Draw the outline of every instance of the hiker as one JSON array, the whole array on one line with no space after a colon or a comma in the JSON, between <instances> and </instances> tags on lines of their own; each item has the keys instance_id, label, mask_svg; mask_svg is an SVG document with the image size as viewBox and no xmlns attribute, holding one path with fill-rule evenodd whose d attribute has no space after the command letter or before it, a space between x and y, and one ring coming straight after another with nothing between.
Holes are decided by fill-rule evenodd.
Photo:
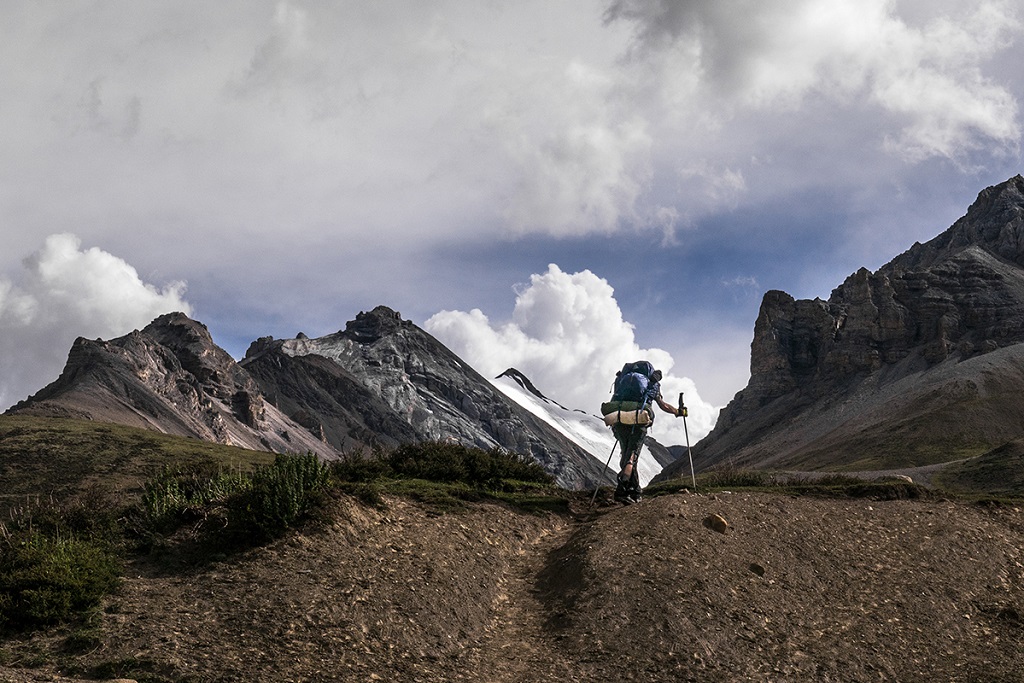
<instances>
[{"instance_id":1,"label":"hiker","mask_svg":"<svg viewBox=\"0 0 1024 683\"><path fill-rule=\"evenodd\" d=\"M617 373L613 388L612 401L602 404L602 412L605 416L605 422L610 425L620 448L620 470L617 477L617 486L614 496L616 501L631 504L639 502L643 496L636 465L648 428L655 418L652 404L657 404L662 410L676 416L680 414L678 409L664 401L660 391L661 371L656 370L649 361L638 361L633 363L628 363Z\"/></svg>"}]
</instances>

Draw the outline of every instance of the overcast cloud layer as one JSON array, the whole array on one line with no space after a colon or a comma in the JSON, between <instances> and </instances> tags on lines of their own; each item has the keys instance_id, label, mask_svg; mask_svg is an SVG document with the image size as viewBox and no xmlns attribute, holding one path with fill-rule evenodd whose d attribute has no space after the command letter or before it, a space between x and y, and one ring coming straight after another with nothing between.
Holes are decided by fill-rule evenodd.
<instances>
[{"instance_id":1,"label":"overcast cloud layer","mask_svg":"<svg viewBox=\"0 0 1024 683\"><path fill-rule=\"evenodd\" d=\"M541 390L568 405L592 410L609 372L638 353L660 353L678 386L720 407L745 385L752 327L763 291L781 288L798 297L823 297L859 266L873 268L949 226L983 188L1021 172L1022 7L1012 0L718 0L597 0L489 2L152 1L75 3L17 0L0 5L0 331L0 409L54 380L73 337L122 335L163 310L188 309L237 357L256 336L331 333L359 312L383 303L438 331L456 352L499 367L522 363ZM41 265L52 260L100 289L51 289Z\"/></svg>"}]
</instances>

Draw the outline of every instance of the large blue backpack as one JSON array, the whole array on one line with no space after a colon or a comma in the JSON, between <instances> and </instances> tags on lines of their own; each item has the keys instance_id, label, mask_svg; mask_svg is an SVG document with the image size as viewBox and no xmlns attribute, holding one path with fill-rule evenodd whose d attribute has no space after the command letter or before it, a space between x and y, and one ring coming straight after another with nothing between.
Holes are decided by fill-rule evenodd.
<instances>
[{"instance_id":1,"label":"large blue backpack","mask_svg":"<svg viewBox=\"0 0 1024 683\"><path fill-rule=\"evenodd\" d=\"M622 369L617 373L613 388L612 401L629 401L642 404L647 403L647 395L654 369L653 365L647 361L639 361L625 364Z\"/></svg>"}]
</instances>

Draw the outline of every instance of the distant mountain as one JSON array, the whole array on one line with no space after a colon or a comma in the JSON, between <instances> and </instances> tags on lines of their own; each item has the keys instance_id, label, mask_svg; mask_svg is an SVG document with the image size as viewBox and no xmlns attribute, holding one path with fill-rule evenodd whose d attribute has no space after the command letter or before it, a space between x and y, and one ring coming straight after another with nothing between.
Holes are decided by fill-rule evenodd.
<instances>
[{"instance_id":1,"label":"distant mountain","mask_svg":"<svg viewBox=\"0 0 1024 683\"><path fill-rule=\"evenodd\" d=\"M344 330L314 340L302 335L290 340L258 339L239 363L214 343L206 327L178 312L158 317L147 327L111 341L77 339L60 378L31 397L10 408L9 414L76 417L141 427L165 433L274 452L314 452L329 460L351 451L425 440L449 440L483 448L499 447L534 458L564 487L579 488L612 481L600 460L552 424L550 417L528 410L506 396L426 332L384 306L350 320Z\"/></svg>"},{"instance_id":2,"label":"distant mountain","mask_svg":"<svg viewBox=\"0 0 1024 683\"><path fill-rule=\"evenodd\" d=\"M713 431L692 449L699 469L725 464L761 468L870 470L920 466L978 456L1024 436L1024 263L1024 178L1018 176L981 192L964 217L930 242L915 245L873 274L862 268L832 292L829 300L798 300L779 290L765 294L753 333L750 382L723 410ZM668 467L661 477L682 475L678 465Z\"/></svg>"},{"instance_id":3,"label":"distant mountain","mask_svg":"<svg viewBox=\"0 0 1024 683\"><path fill-rule=\"evenodd\" d=\"M573 489L610 481L595 457L550 425L548 421L513 402L436 339L389 308L381 306L358 315L344 330L315 339L302 336L290 340L259 339L251 345L240 365L256 380L269 401L319 434L320 430L334 447L348 449L376 444L389 445L406 441L448 439L483 448L500 447L532 457L554 475L559 484Z\"/></svg>"},{"instance_id":4,"label":"distant mountain","mask_svg":"<svg viewBox=\"0 0 1024 683\"><path fill-rule=\"evenodd\" d=\"M206 327L179 312L160 316L142 330L108 341L78 338L73 345L61 377L26 400L11 407L6 414L70 417L120 424L258 450L281 452L315 452L325 458L337 458L338 451L265 400L257 383L224 350L214 344Z\"/></svg>"}]
</instances>

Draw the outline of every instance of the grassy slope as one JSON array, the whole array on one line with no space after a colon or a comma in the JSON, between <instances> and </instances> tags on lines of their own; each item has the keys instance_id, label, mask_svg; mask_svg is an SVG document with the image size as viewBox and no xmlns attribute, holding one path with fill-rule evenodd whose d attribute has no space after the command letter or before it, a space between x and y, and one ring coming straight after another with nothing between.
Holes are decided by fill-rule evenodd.
<instances>
[{"instance_id":1,"label":"grassy slope","mask_svg":"<svg viewBox=\"0 0 1024 683\"><path fill-rule=\"evenodd\" d=\"M971 495L983 494L1003 496L1024 496L1024 440L1015 440L978 457L964 462L951 465L938 474L938 484L949 491Z\"/></svg>"},{"instance_id":2,"label":"grassy slope","mask_svg":"<svg viewBox=\"0 0 1024 683\"><path fill-rule=\"evenodd\" d=\"M89 421L19 416L0 416L0 514L6 515L7 509L23 500L27 495L64 497L95 486L133 498L141 492L143 482L157 473L166 465L184 466L207 463L248 471L255 466L273 463L274 454L162 434L142 429ZM936 481L945 490L961 493L1024 496L1024 443L1022 439L965 462L951 465ZM906 465L895 460L878 461L870 456L875 450L865 442L861 458L830 469L839 470L868 469ZM416 495L427 495L439 485L420 482L422 491L405 491ZM390 487L400 493L412 484L399 482Z\"/></svg>"},{"instance_id":3,"label":"grassy slope","mask_svg":"<svg viewBox=\"0 0 1024 683\"><path fill-rule=\"evenodd\" d=\"M120 491L130 496L138 494L144 481L161 470L164 465L172 463L181 465L211 463L248 470L255 465L273 463L274 454L166 435L142 429L89 421L17 416L0 416L0 512L15 505L27 495L48 495L63 497L95 485L110 491Z\"/></svg>"}]
</instances>

